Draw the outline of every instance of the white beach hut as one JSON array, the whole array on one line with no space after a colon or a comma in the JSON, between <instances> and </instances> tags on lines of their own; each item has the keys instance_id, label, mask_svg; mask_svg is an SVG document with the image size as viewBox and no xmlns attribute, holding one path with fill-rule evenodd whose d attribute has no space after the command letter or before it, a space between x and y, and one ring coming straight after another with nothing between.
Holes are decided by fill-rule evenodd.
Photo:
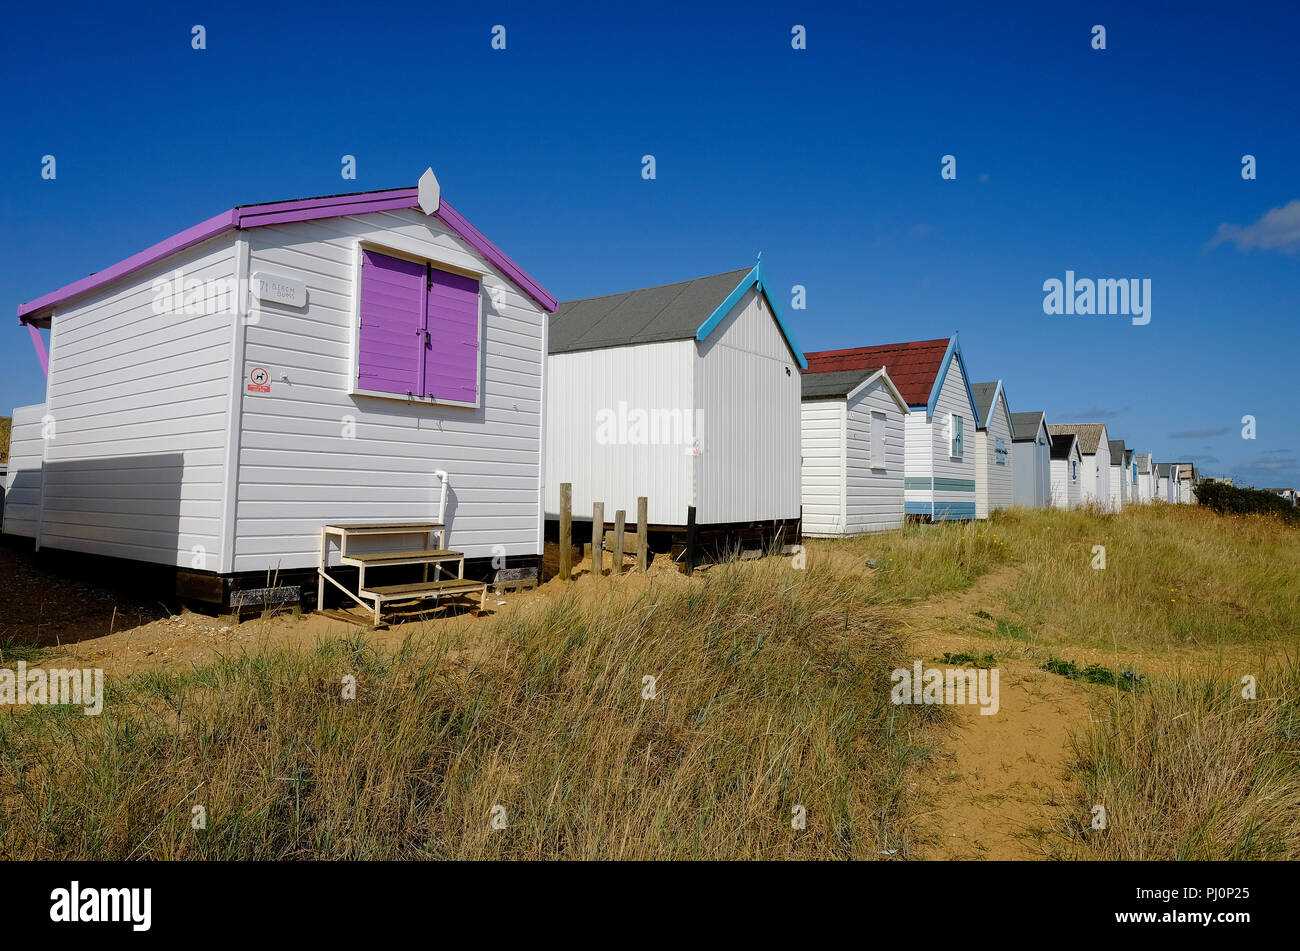
<instances>
[{"instance_id":1,"label":"white beach hut","mask_svg":"<svg viewBox=\"0 0 1300 951\"><path fill-rule=\"evenodd\" d=\"M803 533L814 536L842 536L901 528L904 521L904 420L910 410L884 368L802 375L802 460Z\"/></svg>"}]
</instances>

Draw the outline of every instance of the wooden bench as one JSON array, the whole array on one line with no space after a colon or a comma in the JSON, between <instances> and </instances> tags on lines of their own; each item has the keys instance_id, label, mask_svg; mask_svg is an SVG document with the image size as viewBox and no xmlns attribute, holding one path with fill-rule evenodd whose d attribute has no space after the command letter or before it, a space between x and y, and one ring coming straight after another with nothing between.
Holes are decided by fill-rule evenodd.
<instances>
[{"instance_id":1,"label":"wooden bench","mask_svg":"<svg viewBox=\"0 0 1300 951\"><path fill-rule=\"evenodd\" d=\"M480 611L484 610L488 584L464 578L464 553L446 548L446 526L438 522L390 522L386 523L348 523L323 526L321 530L317 608L323 607L325 583L329 582L367 609L373 612L374 626L380 625L382 605L388 601L421 599L468 595L477 592L480 596ZM356 552L347 550L351 538L383 536L425 535L425 547L416 549ZM419 564L424 566L423 581L396 585L367 585L366 568ZM340 564L358 567L358 591L354 593L327 573L330 538L338 538ZM456 577L440 578L441 566L455 562L457 566ZM429 565L434 565L434 579L429 578Z\"/></svg>"}]
</instances>

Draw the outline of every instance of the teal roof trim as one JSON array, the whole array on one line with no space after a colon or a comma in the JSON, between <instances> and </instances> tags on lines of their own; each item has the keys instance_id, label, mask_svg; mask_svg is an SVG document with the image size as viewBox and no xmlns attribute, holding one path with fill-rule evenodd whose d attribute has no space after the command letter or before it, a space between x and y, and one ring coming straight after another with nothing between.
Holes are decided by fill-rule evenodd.
<instances>
[{"instance_id":1,"label":"teal roof trim","mask_svg":"<svg viewBox=\"0 0 1300 951\"><path fill-rule=\"evenodd\" d=\"M764 278L760 254L758 262L728 296L698 328L695 336L698 341L704 341L716 329L750 288L756 286L767 302L787 343L796 359L800 369L806 370L808 365L801 349L785 322L780 309Z\"/></svg>"},{"instance_id":2,"label":"teal roof trim","mask_svg":"<svg viewBox=\"0 0 1300 951\"><path fill-rule=\"evenodd\" d=\"M966 370L959 343L958 335L954 334L949 344L939 371L936 376L927 405L927 421L932 419L935 407L952 361L955 356L960 365L970 408L972 412L972 418L978 420L979 414L970 384L969 375Z\"/></svg>"}]
</instances>

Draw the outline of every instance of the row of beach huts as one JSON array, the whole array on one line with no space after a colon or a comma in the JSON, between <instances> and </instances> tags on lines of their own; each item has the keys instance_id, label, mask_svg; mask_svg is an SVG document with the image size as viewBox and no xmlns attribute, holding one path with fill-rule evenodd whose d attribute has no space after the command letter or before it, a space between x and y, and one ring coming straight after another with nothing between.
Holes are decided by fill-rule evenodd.
<instances>
[{"instance_id":1,"label":"row of beach huts","mask_svg":"<svg viewBox=\"0 0 1300 951\"><path fill-rule=\"evenodd\" d=\"M33 539L39 548L160 566L175 575L178 594L231 606L245 591L328 581L340 588L353 568L362 587L418 596L436 578L483 578L495 570L539 567L546 539L554 536L564 494L575 525L591 530L592 507L635 514L643 498L651 547L677 555L686 536L743 544L898 529L908 519L982 519L998 508L1192 502L1195 468L1187 463L1159 463L1100 422L1056 422L1041 411L1015 408L1002 368L972 376L957 336L886 345L871 339L869 322L848 349L803 354L759 259L755 266L634 291L560 303L443 198L432 170L415 187L237 207L18 309L47 375L44 400L15 410L7 476L4 533ZM376 568L416 571L423 577L402 585L375 586Z\"/></svg>"}]
</instances>

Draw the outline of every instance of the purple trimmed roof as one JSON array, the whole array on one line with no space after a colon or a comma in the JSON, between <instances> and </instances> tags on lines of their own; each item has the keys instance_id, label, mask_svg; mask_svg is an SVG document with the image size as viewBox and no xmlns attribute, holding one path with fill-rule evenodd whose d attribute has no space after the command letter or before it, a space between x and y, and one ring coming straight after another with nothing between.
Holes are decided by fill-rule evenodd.
<instances>
[{"instance_id":1,"label":"purple trimmed roof","mask_svg":"<svg viewBox=\"0 0 1300 951\"><path fill-rule=\"evenodd\" d=\"M20 306L17 313L21 323L31 323L47 316L54 307L76 296L99 288L179 252L230 230L341 216L418 207L418 188L404 188L240 206L191 227L105 269ZM433 216L462 238L547 311L556 312L556 299L443 199Z\"/></svg>"}]
</instances>

